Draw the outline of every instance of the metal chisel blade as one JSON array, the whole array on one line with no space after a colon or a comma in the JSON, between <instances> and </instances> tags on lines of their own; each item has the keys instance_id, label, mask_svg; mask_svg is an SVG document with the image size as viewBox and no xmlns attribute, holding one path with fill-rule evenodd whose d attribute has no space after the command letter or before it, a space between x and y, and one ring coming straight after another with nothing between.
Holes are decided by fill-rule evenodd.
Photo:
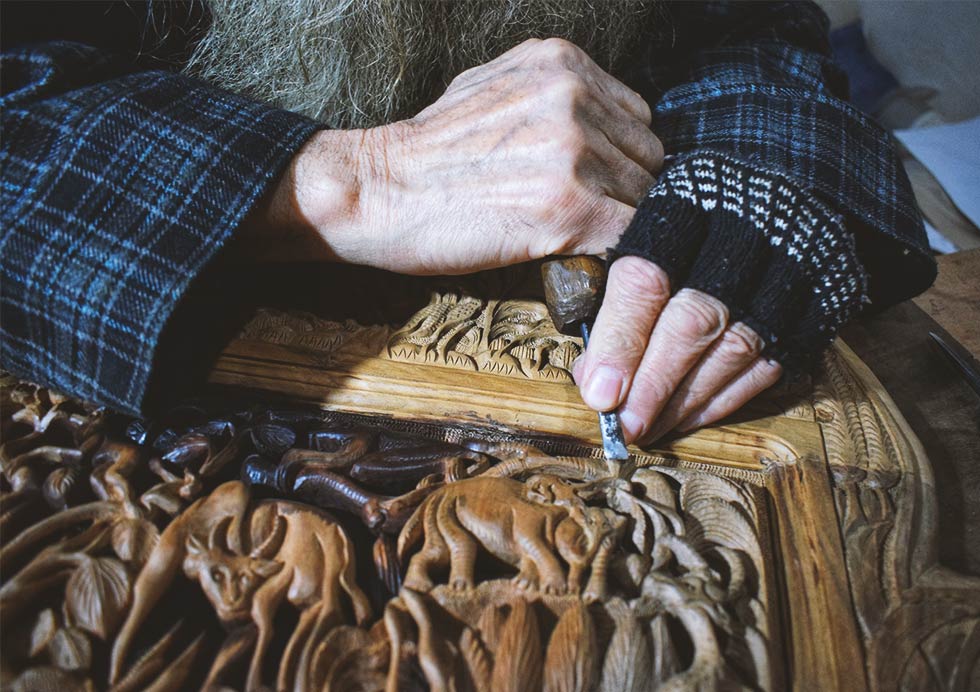
<instances>
[{"instance_id":1,"label":"metal chisel blade","mask_svg":"<svg viewBox=\"0 0 980 692\"><path fill-rule=\"evenodd\" d=\"M614 412L600 412L598 416L604 456L609 461L626 461L630 455L627 451L620 421L618 415ZM589 325L582 323L581 329L584 345L588 347L590 331Z\"/></svg>"},{"instance_id":2,"label":"metal chisel blade","mask_svg":"<svg viewBox=\"0 0 980 692\"><path fill-rule=\"evenodd\" d=\"M612 412L604 412L598 414L600 429L602 438L604 455L607 460L626 461L630 455L626 448L620 421L616 413Z\"/></svg>"}]
</instances>

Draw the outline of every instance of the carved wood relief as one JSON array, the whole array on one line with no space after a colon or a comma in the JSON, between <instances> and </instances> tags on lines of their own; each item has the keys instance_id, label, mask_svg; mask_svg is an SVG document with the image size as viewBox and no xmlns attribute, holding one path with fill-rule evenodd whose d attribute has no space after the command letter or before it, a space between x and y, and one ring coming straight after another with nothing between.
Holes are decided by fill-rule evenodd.
<instances>
[{"instance_id":1,"label":"carved wood relief","mask_svg":"<svg viewBox=\"0 0 980 692\"><path fill-rule=\"evenodd\" d=\"M504 689L648 689L655 683L712 688L724 683L772 690L774 662L780 651L775 613L770 610L775 585L762 486L676 468L640 467L628 479L607 477L604 465L592 459L559 459L526 444L469 440L462 445L408 436L314 411L240 412L218 418L188 406L157 425L123 421L9 379L4 386L3 511L4 544L0 555L5 683L13 689L182 687L189 685L290 689L413 688ZM358 556L354 541L374 543Z\"/></svg>"},{"instance_id":2,"label":"carved wood relief","mask_svg":"<svg viewBox=\"0 0 980 692\"><path fill-rule=\"evenodd\" d=\"M19 690L88 689L577 690L728 689L967 690L980 688L980 580L937 565L935 503L929 464L888 397L846 346L836 344L813 379L784 385L756 402L739 420L634 453L623 467L612 472L598 455L593 415L581 405L566 372L580 345L553 332L541 305L532 299L488 300L439 291L404 322L369 326L294 313L260 312L224 354L212 378L216 383L285 394L295 403L273 408L236 397L180 406L151 421L125 419L5 376L0 385L0 433L0 686Z\"/></svg>"}]
</instances>

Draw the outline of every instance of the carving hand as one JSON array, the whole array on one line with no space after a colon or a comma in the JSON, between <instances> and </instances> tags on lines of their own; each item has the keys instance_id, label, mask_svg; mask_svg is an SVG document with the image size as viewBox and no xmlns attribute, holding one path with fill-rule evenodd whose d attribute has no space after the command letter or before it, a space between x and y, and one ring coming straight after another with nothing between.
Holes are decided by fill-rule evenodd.
<instances>
[{"instance_id":1,"label":"carving hand","mask_svg":"<svg viewBox=\"0 0 980 692\"><path fill-rule=\"evenodd\" d=\"M458 274L516 263L555 254L601 254L621 236L662 163L663 147L649 129L650 109L640 96L600 69L584 52L566 41L530 39L490 62L459 74L441 98L412 119L365 131L321 132L307 145L262 211L268 221L296 230L303 243L266 248L271 253L346 261L411 274Z\"/></svg>"},{"instance_id":2,"label":"carving hand","mask_svg":"<svg viewBox=\"0 0 980 692\"><path fill-rule=\"evenodd\" d=\"M649 443L675 428L684 431L722 419L779 380L782 366L760 356L764 343L752 329L740 322L730 323L728 309L720 300L694 289L682 289L672 297L668 275L657 265L645 259L630 256L617 260L610 269L604 301L596 320L588 352L574 365L574 375L586 403L597 411L618 409L627 442Z\"/></svg>"},{"instance_id":3,"label":"carving hand","mask_svg":"<svg viewBox=\"0 0 980 692\"><path fill-rule=\"evenodd\" d=\"M804 370L833 339L838 327L859 311L867 299L867 281L853 237L842 217L783 174L724 155L707 151L680 155L661 175L656 186L640 202L637 213L612 253L607 290L585 358L574 372L588 404L600 410L619 409L627 439L647 443L674 428L688 430L728 415L779 379L783 368Z\"/></svg>"}]
</instances>

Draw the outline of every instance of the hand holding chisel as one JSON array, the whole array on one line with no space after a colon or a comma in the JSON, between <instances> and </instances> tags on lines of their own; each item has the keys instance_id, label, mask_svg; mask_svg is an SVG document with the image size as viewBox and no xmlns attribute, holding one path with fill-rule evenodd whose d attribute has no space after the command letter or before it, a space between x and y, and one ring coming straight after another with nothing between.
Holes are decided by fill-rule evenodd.
<instances>
[{"instance_id":1,"label":"hand holding chisel","mask_svg":"<svg viewBox=\"0 0 980 692\"><path fill-rule=\"evenodd\" d=\"M542 276L547 306L554 325L559 332L570 335L581 336L587 348L590 330L600 306L605 279L605 268L602 261L592 256L576 256L547 261L542 266ZM628 456L618 415L613 411L598 413L604 455L614 475L618 475L620 463L627 460Z\"/></svg>"}]
</instances>

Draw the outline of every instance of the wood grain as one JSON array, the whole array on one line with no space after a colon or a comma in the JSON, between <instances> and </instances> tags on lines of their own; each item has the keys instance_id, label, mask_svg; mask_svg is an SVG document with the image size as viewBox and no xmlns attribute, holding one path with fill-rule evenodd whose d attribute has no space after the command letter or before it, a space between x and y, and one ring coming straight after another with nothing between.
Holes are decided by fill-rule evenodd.
<instances>
[{"instance_id":1,"label":"wood grain","mask_svg":"<svg viewBox=\"0 0 980 692\"><path fill-rule=\"evenodd\" d=\"M403 322L368 325L288 313L261 312L224 354L212 377L227 392L276 395L276 407L234 400L223 409L187 404L151 421L126 421L32 385L3 378L0 459L0 625L5 633L0 684L11 689L161 688L326 689L555 689L968 690L980 687L980 580L942 566L937 555L937 504L931 465L880 383L843 343L835 344L810 380L775 390L723 425L639 449L614 477L603 462L593 414L581 404L566 371L577 344L554 331L540 302L437 291Z\"/></svg>"}]
</instances>

